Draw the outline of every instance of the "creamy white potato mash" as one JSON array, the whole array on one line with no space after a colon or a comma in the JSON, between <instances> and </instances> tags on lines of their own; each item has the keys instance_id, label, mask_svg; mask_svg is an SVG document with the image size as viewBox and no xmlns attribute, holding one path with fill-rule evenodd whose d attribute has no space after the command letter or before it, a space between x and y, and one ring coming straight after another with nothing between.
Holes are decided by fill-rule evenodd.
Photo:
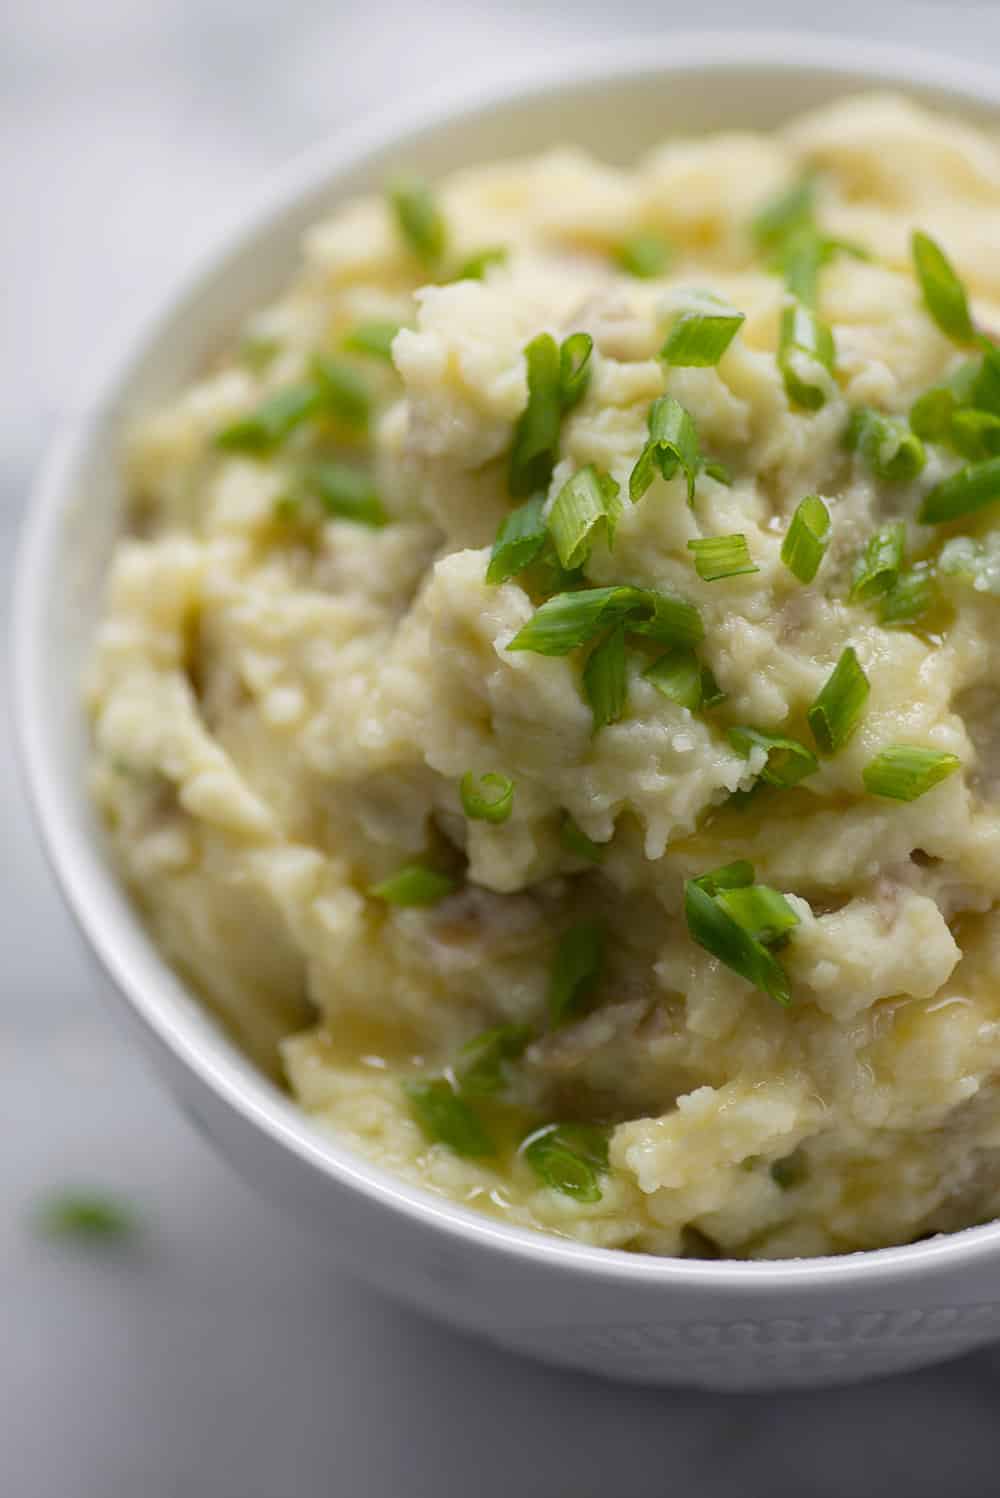
<instances>
[{"instance_id":1,"label":"creamy white potato mash","mask_svg":"<svg viewBox=\"0 0 1000 1498\"><path fill-rule=\"evenodd\" d=\"M994 1217L1000 1195L1000 354L1000 148L993 137L892 96L852 97L770 134L671 141L626 171L562 149L348 202L306 236L303 266L281 297L250 317L232 351L133 431L127 457L132 493L87 688L93 724L93 790L124 876L165 954L321 1126L409 1180L520 1223L590 1243L660 1253L786 1258L900 1243Z\"/></svg>"}]
</instances>

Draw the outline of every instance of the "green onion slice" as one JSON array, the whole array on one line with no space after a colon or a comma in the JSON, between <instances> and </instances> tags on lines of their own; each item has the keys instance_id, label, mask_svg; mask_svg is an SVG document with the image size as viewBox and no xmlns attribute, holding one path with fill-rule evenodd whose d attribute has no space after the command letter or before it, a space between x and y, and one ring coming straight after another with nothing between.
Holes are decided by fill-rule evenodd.
<instances>
[{"instance_id":1,"label":"green onion slice","mask_svg":"<svg viewBox=\"0 0 1000 1498\"><path fill-rule=\"evenodd\" d=\"M577 405L583 398L589 385L592 371L591 360L593 341L591 335L585 332L577 332L564 339L560 347L559 397L562 410L567 412Z\"/></svg>"},{"instance_id":2,"label":"green onion slice","mask_svg":"<svg viewBox=\"0 0 1000 1498\"><path fill-rule=\"evenodd\" d=\"M965 289L953 266L939 245L922 231L915 231L912 236L911 246L916 272L927 309L938 326L945 335L959 343L971 343L975 337Z\"/></svg>"},{"instance_id":3,"label":"green onion slice","mask_svg":"<svg viewBox=\"0 0 1000 1498\"><path fill-rule=\"evenodd\" d=\"M863 769L862 776L865 787L871 794L908 802L916 799L961 768L961 762L955 755L917 746L895 745L884 750Z\"/></svg>"},{"instance_id":4,"label":"green onion slice","mask_svg":"<svg viewBox=\"0 0 1000 1498\"><path fill-rule=\"evenodd\" d=\"M658 470L662 479L669 481L680 468L686 477L689 502L693 501L697 476L701 462L701 457L696 429L689 413L673 396L659 397L651 406L647 417L649 438L633 469L630 479L630 498L634 504L647 492Z\"/></svg>"},{"instance_id":5,"label":"green onion slice","mask_svg":"<svg viewBox=\"0 0 1000 1498\"><path fill-rule=\"evenodd\" d=\"M749 861L740 860L705 873L692 881L712 897L722 890L728 890L748 887L754 883L755 875L754 867Z\"/></svg>"},{"instance_id":6,"label":"green onion slice","mask_svg":"<svg viewBox=\"0 0 1000 1498\"><path fill-rule=\"evenodd\" d=\"M129 1205L106 1193L69 1189L52 1194L40 1203L36 1216L38 1230L47 1237L93 1243L120 1244L136 1236L139 1225L137 1216Z\"/></svg>"},{"instance_id":7,"label":"green onion slice","mask_svg":"<svg viewBox=\"0 0 1000 1498\"><path fill-rule=\"evenodd\" d=\"M882 527L872 535L864 550L855 563L849 600L853 602L867 603L882 596L895 586L902 564L905 539L905 527L903 522L891 522Z\"/></svg>"},{"instance_id":8,"label":"green onion slice","mask_svg":"<svg viewBox=\"0 0 1000 1498\"><path fill-rule=\"evenodd\" d=\"M926 463L926 454L922 441L902 419L887 416L870 408L862 408L852 413L847 435L847 446L859 453L878 479L894 482L909 482L918 476Z\"/></svg>"},{"instance_id":9,"label":"green onion slice","mask_svg":"<svg viewBox=\"0 0 1000 1498\"><path fill-rule=\"evenodd\" d=\"M727 695L720 687L711 669L707 666L703 666L701 674L702 708L711 709L725 701Z\"/></svg>"},{"instance_id":10,"label":"green onion slice","mask_svg":"<svg viewBox=\"0 0 1000 1498\"><path fill-rule=\"evenodd\" d=\"M970 408L959 408L953 412L948 435L952 446L960 455L969 460L979 461L992 457L1000 456L1000 416L992 412Z\"/></svg>"},{"instance_id":11,"label":"green onion slice","mask_svg":"<svg viewBox=\"0 0 1000 1498\"><path fill-rule=\"evenodd\" d=\"M755 883L747 886L719 889L715 897L717 902L727 914L755 940L767 946L774 946L785 943L789 933L799 922L799 918L783 895L769 886Z\"/></svg>"},{"instance_id":12,"label":"green onion slice","mask_svg":"<svg viewBox=\"0 0 1000 1498\"><path fill-rule=\"evenodd\" d=\"M823 686L807 713L807 719L815 741L822 754L834 754L844 746L858 725L870 692L870 684L853 648L849 646L842 653L834 670Z\"/></svg>"},{"instance_id":13,"label":"green onion slice","mask_svg":"<svg viewBox=\"0 0 1000 1498\"><path fill-rule=\"evenodd\" d=\"M331 416L356 430L366 430L369 421L371 402L369 391L365 381L350 365L326 355L318 355L312 361L311 372L317 387L317 413Z\"/></svg>"},{"instance_id":14,"label":"green onion slice","mask_svg":"<svg viewBox=\"0 0 1000 1498\"><path fill-rule=\"evenodd\" d=\"M659 356L668 366L708 367L717 365L745 320L745 315L710 293L702 291L693 293L689 304L677 313Z\"/></svg>"},{"instance_id":15,"label":"green onion slice","mask_svg":"<svg viewBox=\"0 0 1000 1498\"><path fill-rule=\"evenodd\" d=\"M563 814L560 824L559 835L563 848L574 856L592 864L597 864L603 861L605 848L592 840L585 834L568 812Z\"/></svg>"},{"instance_id":16,"label":"green onion slice","mask_svg":"<svg viewBox=\"0 0 1000 1498\"><path fill-rule=\"evenodd\" d=\"M411 250L429 267L435 266L441 259L445 251L447 236L445 221L426 182L417 176L406 174L395 177L388 186L388 198L399 232Z\"/></svg>"},{"instance_id":17,"label":"green onion slice","mask_svg":"<svg viewBox=\"0 0 1000 1498\"><path fill-rule=\"evenodd\" d=\"M907 571L901 572L895 584L881 599L879 609L879 621L884 627L905 628L919 621L935 604L937 597L934 566L928 562L919 562Z\"/></svg>"},{"instance_id":18,"label":"green onion slice","mask_svg":"<svg viewBox=\"0 0 1000 1498\"><path fill-rule=\"evenodd\" d=\"M514 794L514 781L508 777L492 772L484 774L478 781L471 771L463 775L460 784L460 794L464 813L469 819L486 821L496 825L507 821L512 811Z\"/></svg>"},{"instance_id":19,"label":"green onion slice","mask_svg":"<svg viewBox=\"0 0 1000 1498\"><path fill-rule=\"evenodd\" d=\"M472 1158L495 1155L495 1142L476 1113L467 1102L457 1095L445 1079L404 1084L404 1090L414 1115L424 1134L430 1142L444 1144L459 1156Z\"/></svg>"},{"instance_id":20,"label":"green onion slice","mask_svg":"<svg viewBox=\"0 0 1000 1498\"><path fill-rule=\"evenodd\" d=\"M770 734L741 724L728 729L727 737L731 746L748 759L754 748L762 749L768 754L764 766L759 772L759 779L765 783L779 788L790 788L819 768L816 756L801 741Z\"/></svg>"},{"instance_id":21,"label":"green onion slice","mask_svg":"<svg viewBox=\"0 0 1000 1498\"><path fill-rule=\"evenodd\" d=\"M366 471L347 464L330 461L313 465L303 474L302 484L305 491L316 496L329 515L376 528L386 524L386 517L370 475Z\"/></svg>"},{"instance_id":22,"label":"green onion slice","mask_svg":"<svg viewBox=\"0 0 1000 1498\"><path fill-rule=\"evenodd\" d=\"M816 191L813 179L806 177L769 199L758 211L751 222L752 235L760 251L769 252L780 250L789 237L804 229L812 228L814 220Z\"/></svg>"},{"instance_id":23,"label":"green onion slice","mask_svg":"<svg viewBox=\"0 0 1000 1498\"><path fill-rule=\"evenodd\" d=\"M733 476L727 466L716 460L702 459L701 471L707 476L726 487L731 487L733 483Z\"/></svg>"},{"instance_id":24,"label":"green onion slice","mask_svg":"<svg viewBox=\"0 0 1000 1498\"><path fill-rule=\"evenodd\" d=\"M825 403L835 360L835 346L832 331L803 302L796 300L786 305L782 312L777 359L788 397L792 403L811 411L819 410Z\"/></svg>"},{"instance_id":25,"label":"green onion slice","mask_svg":"<svg viewBox=\"0 0 1000 1498\"><path fill-rule=\"evenodd\" d=\"M621 244L615 252L615 258L620 267L629 274L639 279L652 279L664 273L673 258L674 250L667 240L653 232L641 232L635 234Z\"/></svg>"},{"instance_id":26,"label":"green onion slice","mask_svg":"<svg viewBox=\"0 0 1000 1498\"><path fill-rule=\"evenodd\" d=\"M693 554L695 568L700 578L708 582L740 575L756 573L759 569L750 556L747 540L743 532L728 535L689 540L686 545Z\"/></svg>"},{"instance_id":27,"label":"green onion slice","mask_svg":"<svg viewBox=\"0 0 1000 1498\"><path fill-rule=\"evenodd\" d=\"M553 1025L559 1025L578 1012L593 993L601 978L605 956L605 931L595 920L579 922L567 930L559 942L550 978L548 992L548 1006Z\"/></svg>"},{"instance_id":28,"label":"green onion slice","mask_svg":"<svg viewBox=\"0 0 1000 1498\"><path fill-rule=\"evenodd\" d=\"M829 510L823 500L817 496L807 496L798 504L781 549L781 560L800 582L809 583L815 578L828 545L831 522Z\"/></svg>"},{"instance_id":29,"label":"green onion slice","mask_svg":"<svg viewBox=\"0 0 1000 1498\"><path fill-rule=\"evenodd\" d=\"M953 416L960 406L955 393L948 385L933 387L922 394L911 406L909 414L910 429L920 439L931 442L944 443L950 441Z\"/></svg>"},{"instance_id":30,"label":"green onion slice","mask_svg":"<svg viewBox=\"0 0 1000 1498\"><path fill-rule=\"evenodd\" d=\"M453 277L454 281L471 280L482 280L491 266L503 264L509 259L509 250L501 245L482 249L470 255L460 266Z\"/></svg>"},{"instance_id":31,"label":"green onion slice","mask_svg":"<svg viewBox=\"0 0 1000 1498\"><path fill-rule=\"evenodd\" d=\"M528 1136L522 1143L521 1152L526 1162L545 1185L584 1203L594 1203L602 1198L599 1175L608 1171L608 1131L595 1125L575 1123L547 1125Z\"/></svg>"},{"instance_id":32,"label":"green onion slice","mask_svg":"<svg viewBox=\"0 0 1000 1498\"><path fill-rule=\"evenodd\" d=\"M356 325L344 337L342 347L347 352L363 355L391 362L391 349L393 341L403 324L386 320L370 320Z\"/></svg>"},{"instance_id":33,"label":"green onion slice","mask_svg":"<svg viewBox=\"0 0 1000 1498\"><path fill-rule=\"evenodd\" d=\"M590 654L583 672L584 695L592 710L594 731L619 719L624 711L627 698L627 685L624 620L614 625L605 637Z\"/></svg>"},{"instance_id":34,"label":"green onion slice","mask_svg":"<svg viewBox=\"0 0 1000 1498\"><path fill-rule=\"evenodd\" d=\"M702 707L704 694L703 669L692 649L684 647L678 647L660 656L642 674L664 697L693 712L698 711Z\"/></svg>"},{"instance_id":35,"label":"green onion slice","mask_svg":"<svg viewBox=\"0 0 1000 1498\"><path fill-rule=\"evenodd\" d=\"M621 619L627 619L629 631L648 635L665 643L696 643L703 636L703 626L697 609L687 600L660 592L623 585L561 593L547 600L509 643L508 650L527 650L546 655L565 655Z\"/></svg>"},{"instance_id":36,"label":"green onion slice","mask_svg":"<svg viewBox=\"0 0 1000 1498\"><path fill-rule=\"evenodd\" d=\"M1000 497L1000 456L979 463L968 465L935 486L925 497L918 515L919 521L924 524L945 523L974 512L992 503Z\"/></svg>"},{"instance_id":37,"label":"green onion slice","mask_svg":"<svg viewBox=\"0 0 1000 1498\"><path fill-rule=\"evenodd\" d=\"M546 542L548 532L544 515L545 495L539 494L528 500L505 517L494 541L486 574L487 583L493 585L506 581L527 567L538 557Z\"/></svg>"},{"instance_id":38,"label":"green onion slice","mask_svg":"<svg viewBox=\"0 0 1000 1498\"><path fill-rule=\"evenodd\" d=\"M697 943L729 968L783 1005L791 1003L790 985L785 971L763 942L742 924L722 903L728 891L721 889L714 896L697 880L687 880L685 884L685 915L690 934ZM729 893L747 892L743 889ZM750 913L756 918L756 909Z\"/></svg>"},{"instance_id":39,"label":"green onion slice","mask_svg":"<svg viewBox=\"0 0 1000 1498\"><path fill-rule=\"evenodd\" d=\"M218 433L214 441L223 450L257 456L269 454L282 444L295 430L315 414L318 404L318 392L312 382L285 387L266 398L253 412L231 424Z\"/></svg>"},{"instance_id":40,"label":"green onion slice","mask_svg":"<svg viewBox=\"0 0 1000 1498\"><path fill-rule=\"evenodd\" d=\"M370 888L369 893L389 904L401 907L424 906L435 904L455 889L455 882L450 877L420 865L409 865Z\"/></svg>"},{"instance_id":41,"label":"green onion slice","mask_svg":"<svg viewBox=\"0 0 1000 1498\"><path fill-rule=\"evenodd\" d=\"M453 1069L460 1093L469 1097L482 1097L494 1095L502 1090L506 1081L506 1063L519 1059L534 1037L530 1025L504 1024L486 1030L471 1039L460 1050Z\"/></svg>"},{"instance_id":42,"label":"green onion slice","mask_svg":"<svg viewBox=\"0 0 1000 1498\"><path fill-rule=\"evenodd\" d=\"M532 340L524 350L527 369L528 401L515 426L509 465L509 491L514 498L521 498L547 487L555 464L559 438L562 409L560 395L561 361L560 350L551 334L543 333Z\"/></svg>"},{"instance_id":43,"label":"green onion slice","mask_svg":"<svg viewBox=\"0 0 1000 1498\"><path fill-rule=\"evenodd\" d=\"M622 510L617 481L593 465L589 465L570 477L560 490L549 512L547 523L561 566L569 570L581 566L587 561L597 534L603 530L610 550L613 546L615 529Z\"/></svg>"}]
</instances>

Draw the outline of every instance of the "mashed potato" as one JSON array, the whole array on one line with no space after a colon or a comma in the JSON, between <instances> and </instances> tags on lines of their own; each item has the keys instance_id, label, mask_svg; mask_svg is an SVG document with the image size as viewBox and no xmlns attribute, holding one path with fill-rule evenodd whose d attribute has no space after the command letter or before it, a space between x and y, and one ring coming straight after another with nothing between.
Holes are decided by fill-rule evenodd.
<instances>
[{"instance_id":1,"label":"mashed potato","mask_svg":"<svg viewBox=\"0 0 1000 1498\"><path fill-rule=\"evenodd\" d=\"M568 150L458 173L427 194L413 185L346 204L307 236L303 269L280 299L251 318L239 347L132 434L130 525L116 548L88 690L93 723L93 788L124 876L164 951L263 1064L279 1068L315 1123L407 1178L508 1219L590 1243L659 1253L781 1258L882 1246L981 1221L1000 1211L1000 701L999 492L1000 370L971 338L960 293L934 255L914 274L912 230L939 241L968 290L978 330L1000 332L1000 147L986 135L891 96L851 98L771 135L736 134L669 143L626 172Z\"/></svg>"}]
</instances>

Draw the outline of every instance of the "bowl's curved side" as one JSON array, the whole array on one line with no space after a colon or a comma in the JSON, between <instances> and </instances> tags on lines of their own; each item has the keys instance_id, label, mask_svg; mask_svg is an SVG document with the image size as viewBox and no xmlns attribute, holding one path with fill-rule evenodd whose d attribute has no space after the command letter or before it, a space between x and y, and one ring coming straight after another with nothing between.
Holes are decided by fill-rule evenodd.
<instances>
[{"instance_id":1,"label":"bowl's curved side","mask_svg":"<svg viewBox=\"0 0 1000 1498\"><path fill-rule=\"evenodd\" d=\"M217 252L187 276L152 320L127 340L43 469L25 524L15 586L13 675L16 717L27 784L53 867L73 914L124 1002L122 1009L184 1106L243 1174L324 1235L338 1257L383 1287L457 1323L539 1356L623 1377L735 1387L835 1381L917 1364L1000 1334L1000 1298L990 1288L1000 1250L1000 1227L989 1226L935 1242L844 1259L778 1264L714 1264L647 1259L565 1243L508 1227L401 1183L316 1132L284 1096L252 1068L162 961L108 867L85 793L86 742L77 689L124 497L117 462L122 429L135 411L160 401L214 350L247 310L280 285L293 263L301 233L332 201L379 179L390 162L433 172L567 138L623 161L670 131L751 123L767 125L827 97L874 84L905 85L936 103L994 116L1000 101L1000 79L990 72L921 55L790 37L679 38L587 55L573 71L561 57L558 76L366 126L295 164Z\"/></svg>"}]
</instances>

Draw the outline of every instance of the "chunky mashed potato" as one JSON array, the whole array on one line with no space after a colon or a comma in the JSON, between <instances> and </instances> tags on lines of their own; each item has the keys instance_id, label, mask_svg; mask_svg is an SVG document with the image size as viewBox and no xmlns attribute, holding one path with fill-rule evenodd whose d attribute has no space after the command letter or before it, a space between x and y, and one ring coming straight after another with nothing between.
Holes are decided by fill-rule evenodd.
<instances>
[{"instance_id":1,"label":"chunky mashed potato","mask_svg":"<svg viewBox=\"0 0 1000 1498\"><path fill-rule=\"evenodd\" d=\"M915 228L940 243L969 293L977 330L1000 332L1000 149L991 137L890 96L851 98L780 130L668 143L628 171L567 151L461 172L433 188L351 201L308 234L301 274L245 327L240 346L134 431L128 456L134 504L113 562L92 672L93 787L123 872L161 947L263 1063L280 1068L309 1116L397 1173L457 1200L585 1242L654 1252L781 1258L887 1245L981 1221L1000 1211L1000 600L999 474L1000 370L971 338L960 293L932 249L921 282L910 253ZM599 616L571 598L553 633L549 598L619 585ZM856 688L819 714L809 711L840 660ZM699 365L660 357L683 313ZM691 541L733 536L722 561Z\"/></svg>"}]
</instances>

